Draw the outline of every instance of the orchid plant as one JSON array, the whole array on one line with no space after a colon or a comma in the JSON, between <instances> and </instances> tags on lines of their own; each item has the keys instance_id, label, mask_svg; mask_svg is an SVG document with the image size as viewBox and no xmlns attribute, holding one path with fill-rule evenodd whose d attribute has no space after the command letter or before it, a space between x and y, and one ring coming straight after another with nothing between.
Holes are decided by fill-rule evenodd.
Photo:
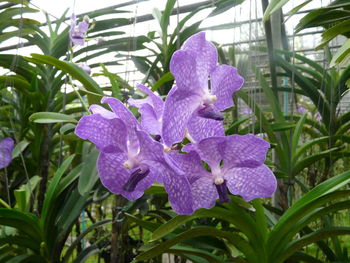
<instances>
[{"instance_id":1,"label":"orchid plant","mask_svg":"<svg viewBox=\"0 0 350 263\"><path fill-rule=\"evenodd\" d=\"M170 69L175 78L176 84L169 93L165 102L144 85L138 85L139 89L149 96L144 99L130 99L129 104L138 108L141 115L140 124L128 108L117 99L110 97L104 97L101 102L108 104L112 111L97 105L90 106L91 115L85 116L79 121L75 132L78 136L93 142L100 153L97 163L99 175L104 186L114 193L122 195L129 200L139 199L146 189L156 182L163 183L173 209L179 214L191 214L199 208L212 208L219 197L221 203L230 201L229 193L242 196L246 201L261 197L269 197L276 191L276 180L272 172L264 163L269 143L251 134L225 136L222 111L233 106L232 97L235 91L241 88L244 81L235 68L227 65L217 65L218 56L215 46L205 39L205 32L200 32L189 38L180 50L175 52L170 63ZM185 138L189 140L189 144L181 144Z\"/></svg>"}]
</instances>

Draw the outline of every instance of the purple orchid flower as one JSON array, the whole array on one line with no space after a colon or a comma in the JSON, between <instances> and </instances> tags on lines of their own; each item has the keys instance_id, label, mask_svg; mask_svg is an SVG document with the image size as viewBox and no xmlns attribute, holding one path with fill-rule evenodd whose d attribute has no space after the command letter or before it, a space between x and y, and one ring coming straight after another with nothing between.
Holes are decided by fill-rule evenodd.
<instances>
[{"instance_id":1,"label":"purple orchid flower","mask_svg":"<svg viewBox=\"0 0 350 263\"><path fill-rule=\"evenodd\" d=\"M172 153L171 156L173 160L188 176L192 189L194 210L201 208L210 208L215 205L215 201L219 198L221 202L228 202L229 198L228 193L241 196L247 201L261 197L269 197L275 192L277 184L275 176L269 168L264 163L267 151L269 147L269 143L251 134L241 136L239 135L234 135L223 137L213 137L205 139L195 145L188 154L180 154ZM202 160L208 164L211 172L204 169Z\"/></svg>"},{"instance_id":2,"label":"purple orchid flower","mask_svg":"<svg viewBox=\"0 0 350 263\"><path fill-rule=\"evenodd\" d=\"M174 210L180 214L190 214L193 212L192 207L192 199L189 182L185 175L175 168L170 167L165 155L163 145L154 140L143 131L133 114L117 99L109 97L104 97L101 102L109 105L113 112L109 111L98 105L93 105L89 108L93 114L81 118L76 128L75 133L81 138L91 140L100 152L97 164L98 168L98 172L103 185L113 193L120 194L129 200L135 200L142 196L145 189L151 186L155 181L164 183L165 188L168 193L170 202Z\"/></svg>"},{"instance_id":3,"label":"purple orchid flower","mask_svg":"<svg viewBox=\"0 0 350 263\"><path fill-rule=\"evenodd\" d=\"M182 48L174 53L171 59L170 66L170 70L176 81L176 86L172 88L165 102L164 111L162 132L165 144L169 146L174 142L181 142L187 131L190 136L196 141L213 136L224 136L224 131L222 121L224 116L219 112L233 106L232 96L235 91L242 87L244 80L237 72L236 68L226 65L217 65L218 57L217 51L214 45L206 40L204 31L190 37L184 44Z\"/></svg>"},{"instance_id":4,"label":"purple orchid flower","mask_svg":"<svg viewBox=\"0 0 350 263\"><path fill-rule=\"evenodd\" d=\"M79 22L77 26L76 18L75 14L72 14L71 17L71 24L69 34L70 42L72 46L77 45L83 46L85 42L85 36L84 36L88 29L89 25L86 21Z\"/></svg>"},{"instance_id":5,"label":"purple orchid flower","mask_svg":"<svg viewBox=\"0 0 350 263\"><path fill-rule=\"evenodd\" d=\"M155 135L161 136L162 118L164 105L164 101L158 96L145 86L139 83L136 87L149 96L143 99L129 99L128 102L130 105L138 108L141 115L141 125L142 129L150 134Z\"/></svg>"},{"instance_id":6,"label":"purple orchid flower","mask_svg":"<svg viewBox=\"0 0 350 263\"><path fill-rule=\"evenodd\" d=\"M297 112L301 114L305 114L307 111L306 107L301 104L298 104L297 107Z\"/></svg>"},{"instance_id":7,"label":"purple orchid flower","mask_svg":"<svg viewBox=\"0 0 350 263\"><path fill-rule=\"evenodd\" d=\"M12 152L14 148L14 143L13 139L8 137L9 138L6 138L1 141L0 142L0 169L2 169L8 167L12 159Z\"/></svg>"}]
</instances>

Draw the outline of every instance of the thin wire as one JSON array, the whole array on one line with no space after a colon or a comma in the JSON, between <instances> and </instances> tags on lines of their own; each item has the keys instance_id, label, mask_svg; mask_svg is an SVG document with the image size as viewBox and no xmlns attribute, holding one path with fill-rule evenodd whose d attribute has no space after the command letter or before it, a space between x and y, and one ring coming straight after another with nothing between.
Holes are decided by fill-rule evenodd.
<instances>
[{"instance_id":1,"label":"thin wire","mask_svg":"<svg viewBox=\"0 0 350 263\"><path fill-rule=\"evenodd\" d=\"M60 20L60 18L58 18L58 17L54 15L49 12L48 12L45 10L36 5L32 2L30 0L29 4L36 8L40 10L44 13L45 13L50 16L56 19L56 20ZM65 21L62 22L65 23L66 25L70 25ZM73 14L74 12L74 6L73 8Z\"/></svg>"}]
</instances>

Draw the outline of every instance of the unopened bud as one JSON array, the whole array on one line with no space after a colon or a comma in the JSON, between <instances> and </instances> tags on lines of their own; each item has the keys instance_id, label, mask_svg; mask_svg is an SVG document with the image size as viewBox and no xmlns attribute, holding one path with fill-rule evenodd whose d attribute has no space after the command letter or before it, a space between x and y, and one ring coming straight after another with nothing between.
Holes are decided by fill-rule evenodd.
<instances>
[{"instance_id":1,"label":"unopened bud","mask_svg":"<svg viewBox=\"0 0 350 263\"><path fill-rule=\"evenodd\" d=\"M83 18L83 21L89 24L90 19L86 14Z\"/></svg>"}]
</instances>

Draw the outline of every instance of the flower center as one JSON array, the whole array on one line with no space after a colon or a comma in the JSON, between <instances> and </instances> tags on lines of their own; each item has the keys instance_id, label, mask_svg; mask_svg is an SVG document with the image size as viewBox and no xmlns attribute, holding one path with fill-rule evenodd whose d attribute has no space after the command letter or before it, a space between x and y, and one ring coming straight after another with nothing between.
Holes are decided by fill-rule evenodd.
<instances>
[{"instance_id":1,"label":"flower center","mask_svg":"<svg viewBox=\"0 0 350 263\"><path fill-rule=\"evenodd\" d=\"M128 156L128 160L125 161L123 165L124 167L124 168L128 169L132 169L137 166L139 165L139 161L136 156L132 155L129 154Z\"/></svg>"},{"instance_id":2,"label":"flower center","mask_svg":"<svg viewBox=\"0 0 350 263\"><path fill-rule=\"evenodd\" d=\"M216 103L217 99L217 96L216 95L212 95L212 94L208 92L209 93L206 93L203 97L203 105L208 105Z\"/></svg>"}]
</instances>

